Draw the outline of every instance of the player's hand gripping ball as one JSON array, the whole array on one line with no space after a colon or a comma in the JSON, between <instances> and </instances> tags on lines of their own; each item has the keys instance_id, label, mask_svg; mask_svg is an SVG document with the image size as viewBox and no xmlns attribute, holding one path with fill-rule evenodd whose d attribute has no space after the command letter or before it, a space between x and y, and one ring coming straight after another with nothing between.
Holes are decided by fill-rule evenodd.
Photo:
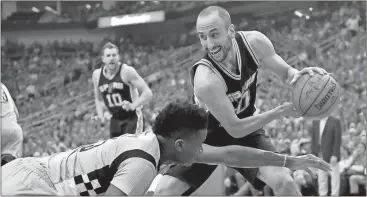
<instances>
[{"instance_id":1,"label":"player's hand gripping ball","mask_svg":"<svg viewBox=\"0 0 367 197\"><path fill-rule=\"evenodd\" d=\"M314 119L322 119L330 115L337 107L339 102L340 92L340 86L333 77L329 74L325 74L313 73L313 75L308 74L304 74L294 83L294 87L292 93L292 100L295 107L302 115L304 117Z\"/></svg>"}]
</instances>

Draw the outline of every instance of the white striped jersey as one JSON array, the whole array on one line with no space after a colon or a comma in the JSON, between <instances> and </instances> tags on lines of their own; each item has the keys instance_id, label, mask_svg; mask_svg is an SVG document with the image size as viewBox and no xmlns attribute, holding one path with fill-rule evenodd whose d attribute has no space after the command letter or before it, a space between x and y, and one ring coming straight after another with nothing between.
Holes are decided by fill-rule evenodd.
<instances>
[{"instance_id":1,"label":"white striped jersey","mask_svg":"<svg viewBox=\"0 0 367 197\"><path fill-rule=\"evenodd\" d=\"M146 192L157 173L157 169L159 164L160 154L160 146L155 134L150 130L140 134L127 134L104 141L89 145L82 146L70 151L55 154L41 159L48 164L50 178L60 194L65 195L79 195L83 196L98 195L106 192L111 183L112 184L128 195L142 195Z\"/></svg>"},{"instance_id":2,"label":"white striped jersey","mask_svg":"<svg viewBox=\"0 0 367 197\"><path fill-rule=\"evenodd\" d=\"M1 118L3 119L8 118L6 119L10 118L16 122L17 122L17 114L15 105L14 101L11 96L8 90L4 84L2 82L1 85L2 92L1 107Z\"/></svg>"}]
</instances>

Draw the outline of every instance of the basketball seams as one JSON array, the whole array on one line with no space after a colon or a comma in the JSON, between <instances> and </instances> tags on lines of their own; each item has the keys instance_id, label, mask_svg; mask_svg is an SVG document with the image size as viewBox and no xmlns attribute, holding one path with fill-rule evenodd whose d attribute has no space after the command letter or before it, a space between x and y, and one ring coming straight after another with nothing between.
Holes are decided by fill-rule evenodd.
<instances>
[{"instance_id":1,"label":"basketball seams","mask_svg":"<svg viewBox=\"0 0 367 197\"><path fill-rule=\"evenodd\" d=\"M303 111L301 105L301 98L303 90L307 83L312 77L310 75L309 79L307 79L303 86L301 92L300 90L300 95L298 101L299 99L299 104L298 105L302 113L303 113ZM304 112L303 116L305 114Z\"/></svg>"},{"instance_id":2,"label":"basketball seams","mask_svg":"<svg viewBox=\"0 0 367 197\"><path fill-rule=\"evenodd\" d=\"M319 93L315 99L309 107L304 113L303 115L305 115L308 111L313 105L317 100L319 97L322 92L323 94L323 91L329 82L331 78L331 77L330 75L327 81L321 91L319 91ZM302 91L301 94L302 96Z\"/></svg>"}]
</instances>

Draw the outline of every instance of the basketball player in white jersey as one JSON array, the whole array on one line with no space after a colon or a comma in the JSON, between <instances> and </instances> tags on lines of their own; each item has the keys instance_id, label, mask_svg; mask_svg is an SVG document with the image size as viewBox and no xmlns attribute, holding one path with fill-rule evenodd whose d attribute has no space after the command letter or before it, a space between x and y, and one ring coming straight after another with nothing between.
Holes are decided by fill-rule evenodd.
<instances>
[{"instance_id":1,"label":"basketball player in white jersey","mask_svg":"<svg viewBox=\"0 0 367 197\"><path fill-rule=\"evenodd\" d=\"M104 45L102 49L102 60L104 64L101 68L94 70L92 79L94 86L95 102L98 118L104 123L106 119L110 119L110 137L116 137L125 133L133 133L135 132L140 133L143 129L143 115L141 110L142 106L150 101L152 97L152 92L147 84L141 76L136 71L133 67L121 63L119 53L117 46L109 42Z\"/></svg>"},{"instance_id":2,"label":"basketball player in white jersey","mask_svg":"<svg viewBox=\"0 0 367 197\"><path fill-rule=\"evenodd\" d=\"M18 111L14 101L5 85L1 83L2 94L1 107L1 165L5 164L16 158L20 158L22 156L23 148L23 132L21 128L17 122L19 117Z\"/></svg>"},{"instance_id":3,"label":"basketball player in white jersey","mask_svg":"<svg viewBox=\"0 0 367 197\"><path fill-rule=\"evenodd\" d=\"M246 147L230 146L220 149L216 147L202 146L207 134L207 125L208 121L206 112L196 105L178 101L169 104L160 112L151 131L138 134L127 134L94 144L82 146L70 151L58 153L47 157L39 158L23 158L14 160L2 167L2 195L9 195L99 195L103 194L124 196L129 195L143 195L147 190L156 175L161 164L178 164L189 166L196 162L212 164L224 164L238 167L271 165L280 166L284 165L292 169L312 167L327 171L331 170L329 164L314 156L298 157L291 157L285 160L283 155ZM271 162L265 164L263 160L264 155L272 158ZM245 159L248 153L252 159Z\"/></svg>"},{"instance_id":4,"label":"basketball player in white jersey","mask_svg":"<svg viewBox=\"0 0 367 197\"><path fill-rule=\"evenodd\" d=\"M220 147L231 145L247 146L277 153L277 150L263 128L267 124L274 120L285 116L296 117L301 116L294 108L293 103L286 103L271 110L255 115L256 90L258 70L261 68L266 69L275 74L287 84L291 84L304 74L312 74L316 72L322 75L328 73L321 68L315 67L306 68L300 71L291 67L276 53L270 40L262 33L255 31L235 31L229 13L224 9L218 6L209 6L200 12L196 22L196 30L205 53L201 60L194 64L190 71L191 79L197 103L206 108L209 114L208 134L205 144ZM195 164L189 167L175 166L168 170L162 178L155 191L155 195L190 195L208 179L217 166L213 165ZM291 176L283 166L265 166L257 168L234 168L257 189L261 190L266 184L270 186L276 195L300 195L298 188ZM265 163L270 162L270 158Z\"/></svg>"}]
</instances>

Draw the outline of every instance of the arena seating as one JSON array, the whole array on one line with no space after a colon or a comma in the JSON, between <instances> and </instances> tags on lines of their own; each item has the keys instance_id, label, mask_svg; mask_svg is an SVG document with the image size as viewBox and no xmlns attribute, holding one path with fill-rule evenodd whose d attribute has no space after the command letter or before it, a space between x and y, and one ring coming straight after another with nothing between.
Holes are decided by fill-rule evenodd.
<instances>
[{"instance_id":1,"label":"arena seating","mask_svg":"<svg viewBox=\"0 0 367 197\"><path fill-rule=\"evenodd\" d=\"M40 156L74 148L82 144L91 143L108 138L108 125L102 125L90 119L96 114L94 104L91 77L92 69L100 67L100 61L90 42L86 41L78 43L65 42L63 43L52 43L42 46L36 43L30 47L26 47L21 43L6 42L2 49L2 82L8 86L11 92L15 97L21 116L20 123L25 133L25 156ZM342 121L344 131L343 136L343 148L344 154L342 160L347 158L358 144L349 145L348 141L355 141L366 131L366 119L358 113L367 111L366 103L367 99L365 74L367 70L366 33L364 29L360 28L355 36L346 28L339 28L350 16L346 13L356 11L346 6L337 9L329 13L330 20L322 19L306 26L301 24L301 19L294 19L295 25L280 28L267 23L271 20L247 22L258 26L246 26L238 30L256 29L262 32L271 39L277 52L291 65L299 69L308 66L320 66L332 73L343 88L341 110L337 115ZM176 43L170 50L156 45L151 47L135 45L133 41L124 38L124 42L116 42L123 52L122 56L125 61L136 68L149 84L155 96L153 101L143 109L147 127L154 118L156 113L168 102L178 98L190 100L192 92L188 71L189 67L200 58L200 47L196 44L192 44L189 40L185 43ZM311 122L303 119L292 119L284 118L272 122L265 128L280 151L289 154L291 145L309 138L308 130ZM260 70L257 104L261 113L291 100L290 89L282 84L277 78ZM125 9L117 13L145 12L152 8L151 4L156 4L155 9L187 9L201 4L187 3L182 4L171 2L167 4L151 2L145 6L137 2ZM108 14L102 11L92 16L94 17ZM354 128L357 134L348 132ZM15 75L17 83L12 83ZM107 40L103 40L100 44L104 44Z\"/></svg>"}]
</instances>

